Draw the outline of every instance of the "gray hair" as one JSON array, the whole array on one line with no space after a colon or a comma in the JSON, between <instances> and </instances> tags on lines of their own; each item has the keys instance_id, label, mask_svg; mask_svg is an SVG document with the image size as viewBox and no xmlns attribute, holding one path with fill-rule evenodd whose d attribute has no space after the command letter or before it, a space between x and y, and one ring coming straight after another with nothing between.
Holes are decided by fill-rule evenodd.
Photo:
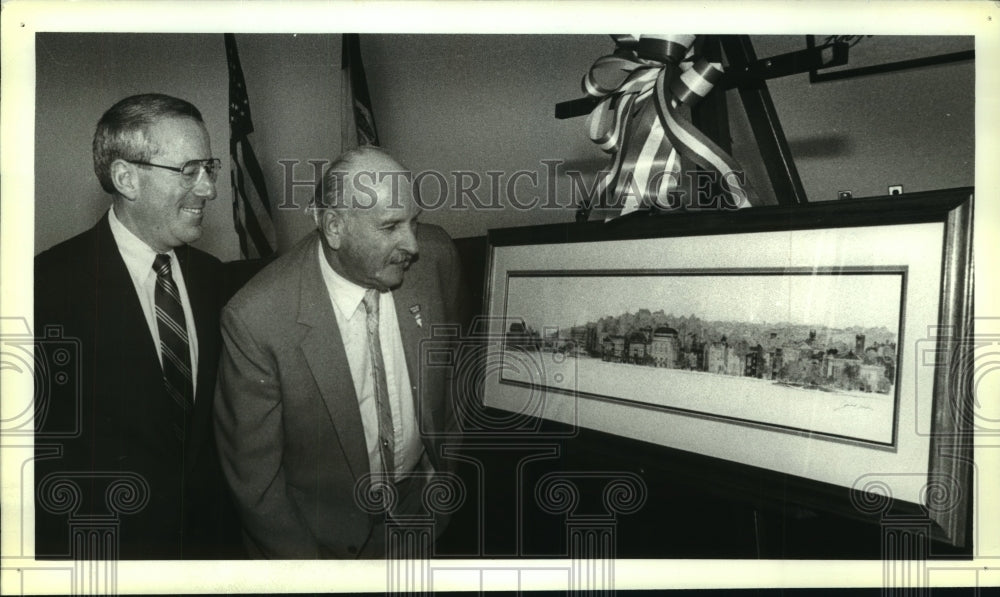
<instances>
[{"instance_id":1,"label":"gray hair","mask_svg":"<svg viewBox=\"0 0 1000 597\"><path fill-rule=\"evenodd\" d=\"M131 96L119 101L104 113L97 125L92 146L94 170L103 189L110 194L116 191L110 174L110 166L117 159L132 161L149 161L158 150L149 137L149 128L163 119L173 117L184 117L203 122L202 115L196 107L187 101L167 95L150 93Z\"/></svg>"}]
</instances>

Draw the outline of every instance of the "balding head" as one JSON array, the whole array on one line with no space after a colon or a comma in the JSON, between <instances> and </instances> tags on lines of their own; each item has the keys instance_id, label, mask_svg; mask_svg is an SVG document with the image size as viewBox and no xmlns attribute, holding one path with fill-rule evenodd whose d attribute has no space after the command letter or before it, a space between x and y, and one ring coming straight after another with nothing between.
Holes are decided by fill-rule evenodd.
<instances>
[{"instance_id":1,"label":"balding head","mask_svg":"<svg viewBox=\"0 0 1000 597\"><path fill-rule=\"evenodd\" d=\"M342 154L330 165L315 192L313 208L317 226L324 241L324 251L330 265L338 273L358 285L383 291L396 287L402 282L404 272L418 251L416 240L416 219L420 212L412 187L412 175L384 150L369 145Z\"/></svg>"},{"instance_id":2,"label":"balding head","mask_svg":"<svg viewBox=\"0 0 1000 597\"><path fill-rule=\"evenodd\" d=\"M315 189L312 206L317 224L319 223L319 216L325 209L360 208L366 209L373 207L376 202L381 200L398 201L397 197L403 184L407 186L406 192L411 192L412 174L385 150L374 146L362 146L343 153L327 168L320 182ZM381 194L377 188L383 183L391 183L387 194Z\"/></svg>"}]
</instances>

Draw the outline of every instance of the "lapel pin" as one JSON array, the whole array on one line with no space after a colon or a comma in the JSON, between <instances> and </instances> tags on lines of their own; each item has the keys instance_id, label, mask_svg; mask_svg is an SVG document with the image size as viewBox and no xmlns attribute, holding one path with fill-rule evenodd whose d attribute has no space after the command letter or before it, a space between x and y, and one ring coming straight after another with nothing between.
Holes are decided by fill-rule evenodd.
<instances>
[{"instance_id":1,"label":"lapel pin","mask_svg":"<svg viewBox=\"0 0 1000 597\"><path fill-rule=\"evenodd\" d=\"M418 327L422 328L422 319L420 311L420 305L416 304L409 307L409 311L413 316Z\"/></svg>"}]
</instances>

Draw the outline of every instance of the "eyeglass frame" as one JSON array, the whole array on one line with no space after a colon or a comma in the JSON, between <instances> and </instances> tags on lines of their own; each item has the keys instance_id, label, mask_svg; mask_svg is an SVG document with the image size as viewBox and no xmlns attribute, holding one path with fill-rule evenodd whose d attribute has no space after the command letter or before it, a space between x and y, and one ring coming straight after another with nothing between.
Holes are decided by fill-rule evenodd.
<instances>
[{"instance_id":1,"label":"eyeglass frame","mask_svg":"<svg viewBox=\"0 0 1000 597\"><path fill-rule=\"evenodd\" d=\"M212 183L216 182L221 165L221 160L218 158L208 158L206 159L200 159L190 160L186 162L179 167L170 166L135 160L123 160L129 163L139 165L155 167L175 172L182 175L183 184L187 188L193 188L197 183L203 171ZM197 163L200 166L196 177L190 180L190 184L186 184L188 175L184 175L184 169L193 163ZM211 163L213 167L211 173L206 166Z\"/></svg>"}]
</instances>

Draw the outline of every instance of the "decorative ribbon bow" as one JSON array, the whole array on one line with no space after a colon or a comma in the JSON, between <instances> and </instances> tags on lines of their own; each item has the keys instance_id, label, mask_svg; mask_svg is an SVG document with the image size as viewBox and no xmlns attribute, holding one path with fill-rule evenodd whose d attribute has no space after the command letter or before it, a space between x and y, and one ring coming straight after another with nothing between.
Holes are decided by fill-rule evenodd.
<instances>
[{"instance_id":1,"label":"decorative ribbon bow","mask_svg":"<svg viewBox=\"0 0 1000 597\"><path fill-rule=\"evenodd\" d=\"M641 36L613 35L617 51L597 59L583 80L584 92L600 100L587 119L588 134L605 152L613 154L611 169L598 181L595 197L603 197L610 192L616 203L624 197L623 215L638 208L640 203L669 206L668 193L681 185L681 157L722 175L723 185L731 194L737 207L749 206L748 195L741 168L730 156L687 121L680 112L681 105L693 105L710 91L723 73L721 64L693 57L694 35ZM611 85L600 82L612 78Z\"/></svg>"}]
</instances>

